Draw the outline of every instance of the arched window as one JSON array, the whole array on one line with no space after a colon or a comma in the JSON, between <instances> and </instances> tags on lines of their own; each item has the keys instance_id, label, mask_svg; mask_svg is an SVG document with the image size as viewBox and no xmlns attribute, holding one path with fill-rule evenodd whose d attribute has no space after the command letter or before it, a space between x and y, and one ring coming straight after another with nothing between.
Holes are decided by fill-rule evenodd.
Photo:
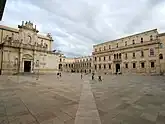
<instances>
[{"instance_id":1,"label":"arched window","mask_svg":"<svg viewBox=\"0 0 165 124\"><path fill-rule=\"evenodd\" d=\"M163 54L159 54L159 59L163 59Z\"/></svg>"},{"instance_id":2,"label":"arched window","mask_svg":"<svg viewBox=\"0 0 165 124\"><path fill-rule=\"evenodd\" d=\"M121 59L121 53L119 53L119 59Z\"/></svg>"},{"instance_id":3,"label":"arched window","mask_svg":"<svg viewBox=\"0 0 165 124\"><path fill-rule=\"evenodd\" d=\"M150 48L150 56L153 56L154 54L154 49L152 48Z\"/></svg>"},{"instance_id":4,"label":"arched window","mask_svg":"<svg viewBox=\"0 0 165 124\"><path fill-rule=\"evenodd\" d=\"M114 54L114 59L116 59L116 54Z\"/></svg>"}]
</instances>

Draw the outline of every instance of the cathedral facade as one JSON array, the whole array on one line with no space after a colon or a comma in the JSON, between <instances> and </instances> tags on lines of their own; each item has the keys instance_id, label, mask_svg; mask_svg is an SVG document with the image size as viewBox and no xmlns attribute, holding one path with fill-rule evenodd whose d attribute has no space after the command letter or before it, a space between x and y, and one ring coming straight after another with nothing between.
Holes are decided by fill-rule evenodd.
<instances>
[{"instance_id":1,"label":"cathedral facade","mask_svg":"<svg viewBox=\"0 0 165 124\"><path fill-rule=\"evenodd\" d=\"M18 25L18 29L11 28L6 26L0 25L0 74L12 74L28 72L29 73L37 73L35 72L44 73L54 73L54 72L58 71L60 58L58 53L53 52L52 49L53 40L50 34L48 33L45 37L44 35L40 35L35 25L29 21L24 23L24 21L23 20L21 25Z\"/></svg>"}]
</instances>

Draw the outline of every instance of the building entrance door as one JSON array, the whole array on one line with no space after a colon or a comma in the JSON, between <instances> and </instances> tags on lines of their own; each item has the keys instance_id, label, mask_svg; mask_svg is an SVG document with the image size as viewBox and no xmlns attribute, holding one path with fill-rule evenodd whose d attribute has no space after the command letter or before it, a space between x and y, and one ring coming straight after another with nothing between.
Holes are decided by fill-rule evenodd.
<instances>
[{"instance_id":1,"label":"building entrance door","mask_svg":"<svg viewBox=\"0 0 165 124\"><path fill-rule=\"evenodd\" d=\"M24 61L24 72L30 72L31 70L31 61Z\"/></svg>"},{"instance_id":2,"label":"building entrance door","mask_svg":"<svg viewBox=\"0 0 165 124\"><path fill-rule=\"evenodd\" d=\"M120 64L116 64L116 73L120 72Z\"/></svg>"}]
</instances>

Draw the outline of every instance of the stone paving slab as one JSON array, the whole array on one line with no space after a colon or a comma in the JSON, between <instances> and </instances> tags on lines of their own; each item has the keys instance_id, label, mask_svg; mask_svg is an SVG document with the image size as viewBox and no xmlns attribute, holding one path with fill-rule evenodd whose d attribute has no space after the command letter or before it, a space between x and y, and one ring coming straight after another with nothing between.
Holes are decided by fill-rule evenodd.
<instances>
[{"instance_id":1,"label":"stone paving slab","mask_svg":"<svg viewBox=\"0 0 165 124\"><path fill-rule=\"evenodd\" d=\"M80 79L80 74L63 74L61 79L57 79L55 75L41 75L37 81L35 76L0 76L0 124L20 124L18 123L27 124L76 124L74 123L83 124L151 124L164 124L165 120L165 77L161 76L157 76L119 75L103 75L103 81L101 82L91 80L91 75L87 75Z\"/></svg>"}]
</instances>

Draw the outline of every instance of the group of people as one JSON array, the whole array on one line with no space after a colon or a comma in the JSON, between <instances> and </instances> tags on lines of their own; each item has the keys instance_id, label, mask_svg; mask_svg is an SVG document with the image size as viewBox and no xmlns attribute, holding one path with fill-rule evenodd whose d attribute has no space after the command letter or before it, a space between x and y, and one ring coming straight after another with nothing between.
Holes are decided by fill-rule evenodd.
<instances>
[{"instance_id":1,"label":"group of people","mask_svg":"<svg viewBox=\"0 0 165 124\"><path fill-rule=\"evenodd\" d=\"M58 72L57 74L57 78L61 77L61 72Z\"/></svg>"},{"instance_id":2,"label":"group of people","mask_svg":"<svg viewBox=\"0 0 165 124\"><path fill-rule=\"evenodd\" d=\"M101 75L98 75L98 81L102 81ZM95 73L92 73L92 80L96 79L95 78ZM81 72L81 80L83 78L83 74Z\"/></svg>"}]
</instances>

